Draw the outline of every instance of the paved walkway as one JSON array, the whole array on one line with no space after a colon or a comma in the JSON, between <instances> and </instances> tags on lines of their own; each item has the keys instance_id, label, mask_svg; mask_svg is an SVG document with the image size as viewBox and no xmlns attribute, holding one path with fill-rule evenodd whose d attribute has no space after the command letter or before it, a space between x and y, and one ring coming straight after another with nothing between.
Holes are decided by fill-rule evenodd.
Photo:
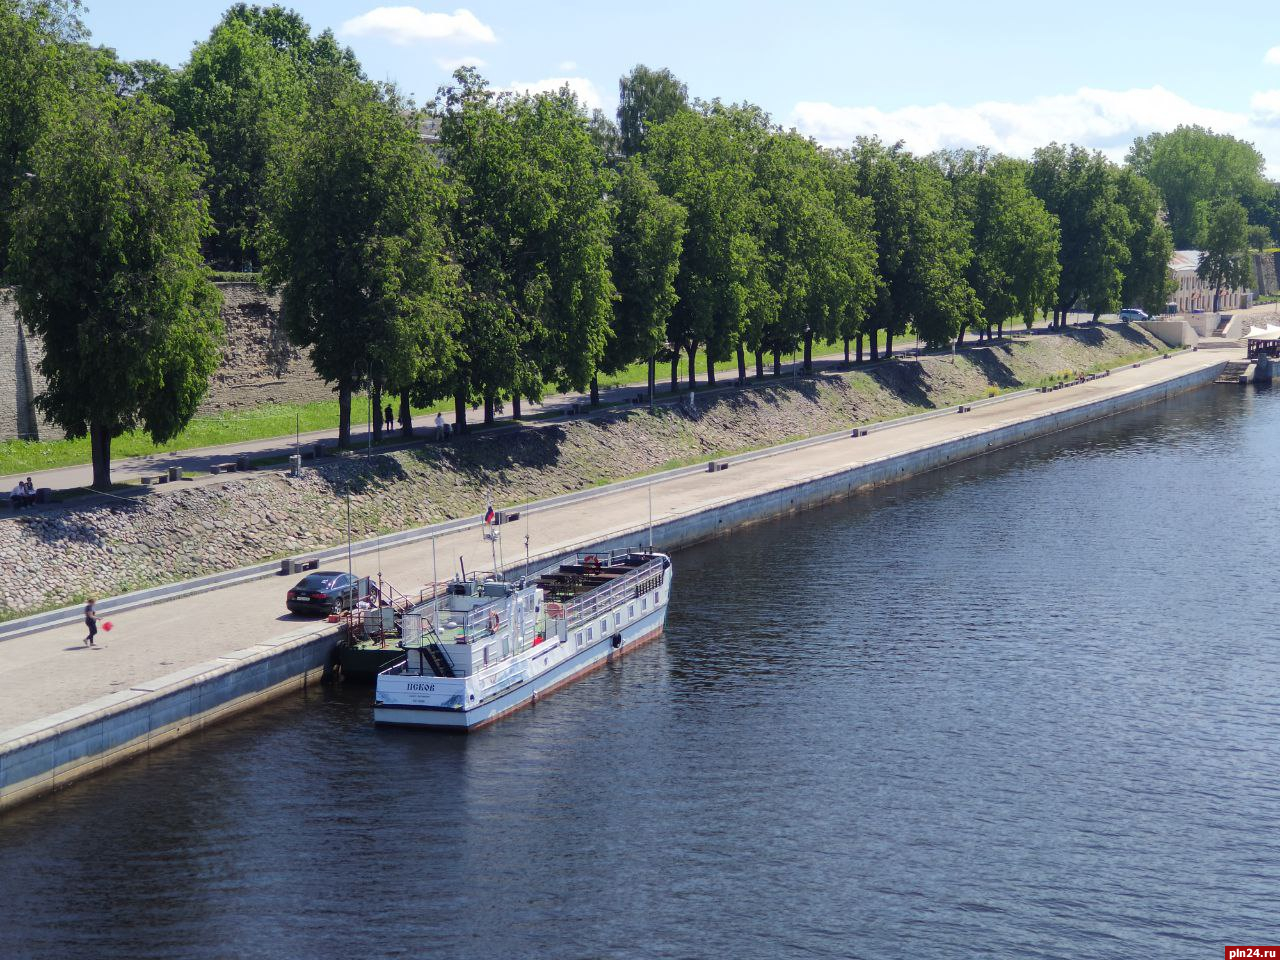
<instances>
[{"instance_id":1,"label":"paved walkway","mask_svg":"<svg viewBox=\"0 0 1280 960\"><path fill-rule=\"evenodd\" d=\"M780 488L863 463L1113 395L1223 362L1227 351L1185 352L1143 367L1118 369L1111 376L1059 391L1023 396L978 408L962 416L944 416L877 431L856 440L844 439L737 464L724 472L692 474L626 491L609 491L584 502L525 512L521 522L504 529L507 562L520 558L526 533L535 553L555 553L633 530L639 543L649 519L649 489L655 521L698 512L713 505ZM105 648L91 651L82 645L84 631L79 625L54 628L0 642L0 741L3 731L300 628L305 622L284 613L283 598L292 578L269 578L132 610L114 617L115 631L99 635ZM375 577L379 572L402 592L412 593L435 577L448 579L462 555L469 570L491 567L489 546L481 540L477 526L439 536L435 550L438 566L434 574L432 542L424 541L356 558L355 572Z\"/></svg>"}]
</instances>

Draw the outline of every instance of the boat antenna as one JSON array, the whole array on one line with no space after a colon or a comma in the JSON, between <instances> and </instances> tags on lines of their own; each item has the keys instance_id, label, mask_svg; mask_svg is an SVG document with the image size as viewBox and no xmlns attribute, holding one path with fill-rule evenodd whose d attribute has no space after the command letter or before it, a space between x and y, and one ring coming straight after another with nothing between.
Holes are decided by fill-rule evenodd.
<instances>
[{"instance_id":1,"label":"boat antenna","mask_svg":"<svg viewBox=\"0 0 1280 960\"><path fill-rule=\"evenodd\" d=\"M648 528L649 552L653 553L653 511L652 488L652 478L647 485L648 497L648 509L649 513L648 522Z\"/></svg>"},{"instance_id":2,"label":"boat antenna","mask_svg":"<svg viewBox=\"0 0 1280 960\"><path fill-rule=\"evenodd\" d=\"M526 532L524 538L524 542L526 553L524 576L527 579L529 573L530 557L530 546L529 523L529 518L526 510L525 520L526 518Z\"/></svg>"},{"instance_id":3,"label":"boat antenna","mask_svg":"<svg viewBox=\"0 0 1280 960\"><path fill-rule=\"evenodd\" d=\"M462 577L462 581L465 582L466 578L465 563L463 558L460 554L459 558L459 562L461 570Z\"/></svg>"}]
</instances>

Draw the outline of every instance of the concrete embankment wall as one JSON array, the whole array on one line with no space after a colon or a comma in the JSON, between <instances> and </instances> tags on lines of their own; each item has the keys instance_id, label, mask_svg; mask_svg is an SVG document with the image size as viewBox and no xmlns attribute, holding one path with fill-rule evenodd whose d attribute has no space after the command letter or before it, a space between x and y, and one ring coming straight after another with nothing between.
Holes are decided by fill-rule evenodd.
<instances>
[{"instance_id":1,"label":"concrete embankment wall","mask_svg":"<svg viewBox=\"0 0 1280 960\"><path fill-rule=\"evenodd\" d=\"M138 685L8 732L9 739L0 747L0 811L51 791L128 758L147 751L282 694L322 680L341 628L325 624L226 654L216 660Z\"/></svg>"},{"instance_id":2,"label":"concrete embankment wall","mask_svg":"<svg viewBox=\"0 0 1280 960\"><path fill-rule=\"evenodd\" d=\"M267 641L172 676L141 685L10 733L11 740L0 746L0 810L83 777L110 764L145 751L261 701L319 679L339 637L339 629L328 626ZM667 550L697 543L746 524L763 521L981 455L988 452L1117 414L1212 382L1226 361L1143 388L912 450L730 502L702 512L675 518L653 527L654 545ZM633 528L581 548L600 550L633 547L647 537L646 528ZM554 562L555 556L543 556L539 562ZM836 442L858 443L851 438Z\"/></svg>"}]
</instances>

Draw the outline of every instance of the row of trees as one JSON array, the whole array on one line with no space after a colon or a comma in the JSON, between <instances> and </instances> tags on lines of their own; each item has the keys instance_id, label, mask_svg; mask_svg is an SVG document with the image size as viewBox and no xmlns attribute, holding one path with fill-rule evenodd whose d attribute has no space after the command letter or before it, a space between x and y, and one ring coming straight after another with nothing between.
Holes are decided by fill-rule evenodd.
<instances>
[{"instance_id":1,"label":"row of trees","mask_svg":"<svg viewBox=\"0 0 1280 960\"><path fill-rule=\"evenodd\" d=\"M176 434L195 412L218 356L217 294L205 264L256 269L283 293L285 327L339 394L341 443L348 443L352 394L397 395L406 433L411 405L453 397L459 429L476 403L489 421L501 405L539 398L548 384L596 393L598 377L647 360L651 397L658 362L670 360L673 386L684 361L692 390L699 360L713 382L718 364L736 363L738 377L799 347L809 364L814 340L843 340L846 356L878 358L909 325L931 346L1002 334L1004 323L1082 308L1101 314L1125 303L1163 307L1176 218L1157 185L1164 144L1139 141L1133 162L1123 168L1084 148L1049 145L1028 161L968 150L921 156L871 138L831 151L776 125L757 107L693 100L670 72L638 67L621 80L617 121L585 110L568 90L531 96L493 91L475 71L462 69L425 110L418 110L391 86L367 81L353 55L285 9L235 5L178 72L153 63L125 63L87 44L74 0L0 0L0 248L25 321L45 341L43 412L71 436L93 436L95 484L108 484L110 438L141 425L160 443ZM1205 237L1212 237L1230 198L1214 197L1206 209ZM1228 267L1239 262L1237 246L1223 253Z\"/></svg>"}]
</instances>

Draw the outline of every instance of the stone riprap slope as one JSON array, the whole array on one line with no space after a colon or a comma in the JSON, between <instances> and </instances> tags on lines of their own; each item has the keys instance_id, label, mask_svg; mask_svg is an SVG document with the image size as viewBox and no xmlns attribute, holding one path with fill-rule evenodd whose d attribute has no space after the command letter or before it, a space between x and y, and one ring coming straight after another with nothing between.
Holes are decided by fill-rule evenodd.
<instances>
[{"instance_id":1,"label":"stone riprap slope","mask_svg":"<svg viewBox=\"0 0 1280 960\"><path fill-rule=\"evenodd\" d=\"M136 503L88 507L0 522L0 616L8 617L94 594L105 596L337 544L345 537L345 491L352 494L353 535L357 538L480 512L489 496L501 506L572 491L681 462L758 447L980 397L992 386L1007 388L1161 349L1144 331L1126 328L1094 328L913 361L893 361L868 370L781 382L700 401L696 417L671 408L623 411L596 418L466 438L451 444L322 463L296 480L272 471L148 497Z\"/></svg>"}]
</instances>

